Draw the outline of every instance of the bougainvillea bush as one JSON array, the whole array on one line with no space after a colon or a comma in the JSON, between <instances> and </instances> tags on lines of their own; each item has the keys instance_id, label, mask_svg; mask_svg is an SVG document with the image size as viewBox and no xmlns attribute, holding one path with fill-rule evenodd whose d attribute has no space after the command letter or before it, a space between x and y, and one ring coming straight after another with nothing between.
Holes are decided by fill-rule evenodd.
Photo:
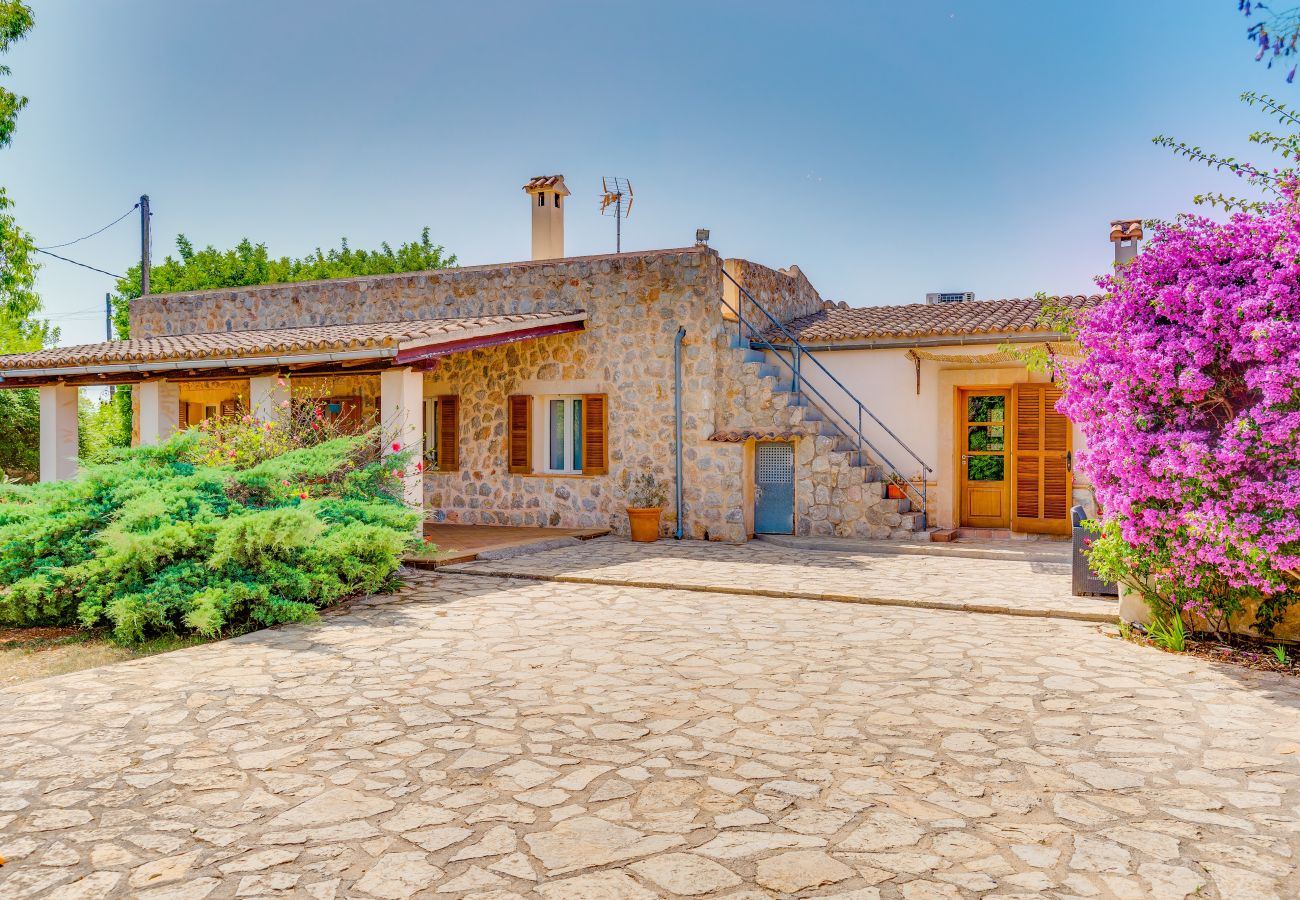
<instances>
[{"instance_id":1,"label":"bougainvillea bush","mask_svg":"<svg viewBox=\"0 0 1300 900\"><path fill-rule=\"evenodd\" d=\"M1100 280L1109 295L1078 327L1082 359L1070 367L1060 410L1080 426L1089 447L1078 462L1094 486L1105 524L1093 558L1130 586L1143 591L1152 606L1204 618L1217 631L1241 625L1242 613L1254 610L1254 626L1267 634L1297 599L1300 588L1300 210L1292 197L1257 214L1239 213L1223 224L1191 215L1157 228L1148 246L1117 274Z\"/></svg>"},{"instance_id":2,"label":"bougainvillea bush","mask_svg":"<svg viewBox=\"0 0 1300 900\"><path fill-rule=\"evenodd\" d=\"M115 639L130 644L161 634L195 632L208 637L316 617L318 609L353 594L380 590L391 584L405 549L413 542L419 516L400 501L401 478L416 476L407 453L385 453L376 430L360 435L333 434L310 404L305 415L281 428L244 417L191 429L158 446L116 451L110 461L91 467L76 480L34 485L0 485L0 624L111 625Z\"/></svg>"}]
</instances>

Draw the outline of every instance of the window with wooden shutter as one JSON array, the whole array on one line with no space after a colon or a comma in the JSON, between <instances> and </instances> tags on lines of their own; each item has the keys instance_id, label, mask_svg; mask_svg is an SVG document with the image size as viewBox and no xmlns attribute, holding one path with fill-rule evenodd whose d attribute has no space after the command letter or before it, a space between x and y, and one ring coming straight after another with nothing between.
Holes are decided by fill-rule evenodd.
<instances>
[{"instance_id":1,"label":"window with wooden shutter","mask_svg":"<svg viewBox=\"0 0 1300 900\"><path fill-rule=\"evenodd\" d=\"M437 398L437 469L445 472L458 471L460 467L459 450L459 395L445 395Z\"/></svg>"},{"instance_id":2,"label":"window with wooden shutter","mask_svg":"<svg viewBox=\"0 0 1300 900\"><path fill-rule=\"evenodd\" d=\"M532 399L531 395L510 395L507 400L507 422L508 441L507 454L508 472L514 474L528 474L532 472L532 435L531 431Z\"/></svg>"},{"instance_id":3,"label":"window with wooden shutter","mask_svg":"<svg viewBox=\"0 0 1300 900\"><path fill-rule=\"evenodd\" d=\"M608 407L607 394L589 394L583 396L584 411L582 423L582 474L587 475L596 475L608 473Z\"/></svg>"},{"instance_id":4,"label":"window with wooden shutter","mask_svg":"<svg viewBox=\"0 0 1300 900\"><path fill-rule=\"evenodd\" d=\"M1071 494L1070 460L1071 430L1069 421L1054 408L1062 393L1055 384L1021 384L1013 388L1013 409L1015 417L1013 456L1013 530L1034 533L1068 534L1070 529L1069 514Z\"/></svg>"},{"instance_id":5,"label":"window with wooden shutter","mask_svg":"<svg viewBox=\"0 0 1300 900\"><path fill-rule=\"evenodd\" d=\"M220 403L220 414L223 419L235 418L239 415L240 403L238 398L227 398Z\"/></svg>"}]
</instances>

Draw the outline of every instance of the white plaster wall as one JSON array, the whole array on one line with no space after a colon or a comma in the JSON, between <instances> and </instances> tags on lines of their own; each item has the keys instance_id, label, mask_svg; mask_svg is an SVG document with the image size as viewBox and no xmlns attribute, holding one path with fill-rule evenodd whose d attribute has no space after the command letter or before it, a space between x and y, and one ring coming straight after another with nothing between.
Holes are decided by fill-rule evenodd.
<instances>
[{"instance_id":1,"label":"white plaster wall","mask_svg":"<svg viewBox=\"0 0 1300 900\"><path fill-rule=\"evenodd\" d=\"M904 348L817 350L814 355L822 365L935 471L927 476L930 496L929 525L955 528L954 398L957 387L1002 386L1049 380L1045 374L1030 371L1023 365L972 365L922 360L918 393L915 363ZM864 417L863 432L905 476L919 475L920 465L885 431ZM856 408L825 374L804 360L802 377L848 415ZM925 346L924 351L932 354L978 356L997 352L997 345L949 346ZM1090 490L1076 469L1074 489L1077 502L1090 500ZM1084 447L1081 431L1072 427L1074 454ZM777 363L782 371L782 380L788 380L789 369Z\"/></svg>"}]
</instances>

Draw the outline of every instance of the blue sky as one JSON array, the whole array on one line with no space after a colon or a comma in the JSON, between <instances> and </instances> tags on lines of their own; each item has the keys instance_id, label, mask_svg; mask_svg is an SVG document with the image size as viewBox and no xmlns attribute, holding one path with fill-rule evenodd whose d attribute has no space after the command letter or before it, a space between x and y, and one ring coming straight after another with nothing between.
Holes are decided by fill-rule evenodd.
<instances>
[{"instance_id":1,"label":"blue sky","mask_svg":"<svg viewBox=\"0 0 1300 900\"><path fill-rule=\"evenodd\" d=\"M432 2L84 2L35 0L37 27L9 56L12 88L30 96L12 148L0 152L0 179L16 201L19 220L44 245L70 240L111 220L147 191L154 205L155 260L172 250L176 232L223 248L246 236L294 256L347 236L355 247L413 239L424 225L466 265L528 258L528 207L520 187L530 175L562 172L573 191L566 222L569 254L612 252L614 223L596 214L600 175L629 176L637 196L623 246L644 249L690 244L696 227L710 227L718 251L775 266L799 264L826 298L862 305L920 301L928 290L973 290L981 298L1087 291L1112 258L1106 225L1113 217L1171 217L1202 189L1235 187L1235 179L1184 163L1149 142L1158 132L1249 157L1246 135L1268 123L1236 100L1242 90L1263 90L1300 103L1300 87L1254 63L1235 0L959 0L895 2ZM38 285L66 343L103 339L102 302L111 279L49 259ZM103 235L58 252L120 272L138 255L138 227L131 218Z\"/></svg>"}]
</instances>

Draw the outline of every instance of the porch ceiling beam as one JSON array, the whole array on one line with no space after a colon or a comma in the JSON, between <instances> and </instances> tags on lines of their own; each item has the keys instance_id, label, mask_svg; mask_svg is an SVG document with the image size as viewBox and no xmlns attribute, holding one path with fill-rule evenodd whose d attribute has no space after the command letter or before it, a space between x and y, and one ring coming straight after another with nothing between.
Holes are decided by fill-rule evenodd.
<instances>
[{"instance_id":1,"label":"porch ceiling beam","mask_svg":"<svg viewBox=\"0 0 1300 900\"><path fill-rule=\"evenodd\" d=\"M456 353L513 343L553 335L585 330L585 320L576 320L553 323L496 334L475 336L436 344L399 349L394 361L397 366L411 366L426 370L434 367L439 359Z\"/></svg>"}]
</instances>

